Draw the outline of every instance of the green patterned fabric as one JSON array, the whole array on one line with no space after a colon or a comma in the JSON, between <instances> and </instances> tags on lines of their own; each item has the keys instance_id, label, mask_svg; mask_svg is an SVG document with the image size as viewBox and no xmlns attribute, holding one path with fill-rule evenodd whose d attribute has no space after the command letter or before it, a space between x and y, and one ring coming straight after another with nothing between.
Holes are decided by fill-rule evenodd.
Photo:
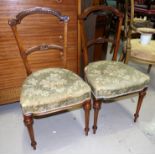
<instances>
[{"instance_id":1,"label":"green patterned fabric","mask_svg":"<svg viewBox=\"0 0 155 155\"><path fill-rule=\"evenodd\" d=\"M116 97L130 93L135 92L142 89L148 85L150 80L149 76L148 76L133 68L127 65L120 62L112 61L97 61L99 62L94 62L89 64L85 69L85 73L86 79L91 87L94 95L97 99L102 98L106 99Z\"/></svg>"},{"instance_id":2,"label":"green patterned fabric","mask_svg":"<svg viewBox=\"0 0 155 155\"><path fill-rule=\"evenodd\" d=\"M91 98L91 90L87 83L86 83L77 75L70 71L65 69L55 68L48 68L50 69L45 69L32 73L25 81L22 89L20 102L23 110L24 115L25 114L37 114L43 112L48 112L60 109L65 107L68 106L81 103Z\"/></svg>"}]
</instances>

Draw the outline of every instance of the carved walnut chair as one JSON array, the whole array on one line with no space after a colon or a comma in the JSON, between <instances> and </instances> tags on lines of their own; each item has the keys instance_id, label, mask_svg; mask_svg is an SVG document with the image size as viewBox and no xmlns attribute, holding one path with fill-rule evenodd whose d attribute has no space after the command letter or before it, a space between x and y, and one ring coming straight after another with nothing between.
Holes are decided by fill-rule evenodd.
<instances>
[{"instance_id":1,"label":"carved walnut chair","mask_svg":"<svg viewBox=\"0 0 155 155\"><path fill-rule=\"evenodd\" d=\"M36 149L36 141L34 135L33 126L33 118L42 116L46 116L53 113L69 109L74 106L83 105L85 112L85 134L88 135L89 125L89 113L91 106L90 102L90 98L91 90L87 83L86 83L77 75L71 71L66 69L67 39L67 30L69 18L68 16L64 16L59 12L52 9L52 8L35 7L25 10L24 10L17 14L16 17L9 20L9 24L11 27L17 43L20 53L22 59L28 76L23 84L21 93L20 102L22 109L24 118L24 122L27 127L31 141L31 146L32 144L33 149ZM54 18L59 21L64 28L63 42L56 44L55 43L49 44L44 43L44 44L37 45L33 47L26 49L21 39L21 35L19 32L17 25L21 23L25 17L35 14L43 14L44 17L48 14L49 19L51 16L51 20ZM51 52L57 50L59 53L60 60L63 61L64 68L47 68L32 72L29 61L28 56L33 53L39 52L43 52L48 51L47 50Z\"/></svg>"},{"instance_id":2,"label":"carved walnut chair","mask_svg":"<svg viewBox=\"0 0 155 155\"><path fill-rule=\"evenodd\" d=\"M91 86L93 97L94 119L93 132L96 133L97 128L97 124L98 114L101 107L101 103L107 101L105 102L110 101L122 96L127 96L127 95L136 93L140 95L139 96L136 112L134 115L134 123L137 120L143 99L146 93L148 84L149 84L149 76L148 76L141 72L121 62L116 61L120 42L120 35L123 16L117 9L107 6L93 6L84 10L84 11L79 17L81 29L81 31L82 49L83 53L85 68L85 78L89 85ZM114 15L117 16L117 25L113 40L112 38L103 38L102 36L95 39L88 39L87 32L86 33L85 23L91 15L93 15L105 12L106 11L110 12ZM94 62L89 62L88 56L89 48L96 44L101 44L105 42L109 42L113 44L114 46L114 50L112 60L102 60Z\"/></svg>"},{"instance_id":3,"label":"carved walnut chair","mask_svg":"<svg viewBox=\"0 0 155 155\"><path fill-rule=\"evenodd\" d=\"M130 60L135 62L138 63L145 64L149 65L148 70L147 72L149 73L151 69L152 65L154 65L155 63L155 47L154 49L155 44L155 40L151 40L151 42L150 43L146 45L142 45L140 42L140 40L139 36L142 34L152 33L153 34L155 33L155 29L151 27L153 27L153 22L152 24L149 20L145 20L140 18L135 17L135 10L136 9L134 0L130 0L130 17L128 14L128 9L126 9L125 22L126 36L126 40L124 44L124 47L123 52L121 56L121 60L122 60L126 63L128 63ZM135 34L139 37L138 38L134 38ZM153 13L152 11L149 15L151 16ZM128 2L127 0L126 0L126 7ZM155 9L154 12L155 14ZM137 35L138 34L140 35Z\"/></svg>"}]
</instances>

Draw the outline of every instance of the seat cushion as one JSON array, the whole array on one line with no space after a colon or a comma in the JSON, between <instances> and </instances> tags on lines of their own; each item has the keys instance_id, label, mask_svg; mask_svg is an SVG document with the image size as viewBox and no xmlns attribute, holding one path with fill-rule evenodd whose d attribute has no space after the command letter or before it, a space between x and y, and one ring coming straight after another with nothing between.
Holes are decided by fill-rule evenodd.
<instances>
[{"instance_id":1,"label":"seat cushion","mask_svg":"<svg viewBox=\"0 0 155 155\"><path fill-rule=\"evenodd\" d=\"M45 69L32 73L25 81L22 88L21 96L20 101L23 111L24 114L38 114L44 112L57 111L65 108L68 106L72 106L72 105L81 103L89 99L90 99L91 90L87 83L86 83L77 75L70 71L65 69L55 68L48 68L50 69Z\"/></svg>"},{"instance_id":2,"label":"seat cushion","mask_svg":"<svg viewBox=\"0 0 155 155\"><path fill-rule=\"evenodd\" d=\"M138 91L142 89L148 85L150 80L149 76L148 76L133 68L127 65L120 62L112 61L97 61L99 62L94 62L89 64L85 69L85 74L86 78L92 89L92 91L96 99L102 98L106 99L121 96L130 93Z\"/></svg>"},{"instance_id":3,"label":"seat cushion","mask_svg":"<svg viewBox=\"0 0 155 155\"><path fill-rule=\"evenodd\" d=\"M143 45L140 43L140 39L131 39L131 57L137 59L144 61L147 61L151 63L155 63L155 41L153 40L152 39L148 45Z\"/></svg>"}]
</instances>

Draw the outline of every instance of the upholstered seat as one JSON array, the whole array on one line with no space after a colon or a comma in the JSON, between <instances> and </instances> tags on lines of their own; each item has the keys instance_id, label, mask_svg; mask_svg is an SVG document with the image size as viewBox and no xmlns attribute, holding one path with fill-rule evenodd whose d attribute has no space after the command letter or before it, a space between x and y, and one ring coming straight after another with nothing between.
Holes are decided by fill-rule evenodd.
<instances>
[{"instance_id":1,"label":"upholstered seat","mask_svg":"<svg viewBox=\"0 0 155 155\"><path fill-rule=\"evenodd\" d=\"M97 61L99 62L94 62L89 64L85 69L85 72L86 78L88 82L91 86L92 87L92 91L96 99L102 98L106 99L120 96L144 89L148 84L149 82L149 76L131 67L120 62L110 61Z\"/></svg>"},{"instance_id":2,"label":"upholstered seat","mask_svg":"<svg viewBox=\"0 0 155 155\"><path fill-rule=\"evenodd\" d=\"M134 58L146 61L153 62L155 63L155 41L153 40L151 40L149 44L145 45L143 45L140 43L140 39L131 39L131 57Z\"/></svg>"},{"instance_id":3,"label":"upholstered seat","mask_svg":"<svg viewBox=\"0 0 155 155\"><path fill-rule=\"evenodd\" d=\"M69 70L57 68L48 68L50 69L45 69L32 73L25 81L23 85L23 87L21 95L21 103L24 114L39 113L51 111L55 111L58 109L65 108L69 106L81 103L89 99L90 99L90 93L91 91L89 86L78 76Z\"/></svg>"}]
</instances>

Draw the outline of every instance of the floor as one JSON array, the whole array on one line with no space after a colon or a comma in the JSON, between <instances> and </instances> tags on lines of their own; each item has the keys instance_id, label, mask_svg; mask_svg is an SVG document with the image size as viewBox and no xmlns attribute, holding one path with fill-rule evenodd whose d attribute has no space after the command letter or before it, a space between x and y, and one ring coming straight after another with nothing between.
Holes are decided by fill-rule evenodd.
<instances>
[{"instance_id":1,"label":"floor","mask_svg":"<svg viewBox=\"0 0 155 155\"><path fill-rule=\"evenodd\" d=\"M129 99L126 99L109 104L102 104L102 108L100 112L99 118L98 129L96 135L93 134L91 129L88 136L85 136L83 130L84 126L84 122L83 120L84 116L83 109L76 109L69 112L64 113L43 119L39 119L35 120L34 125L35 132L37 143L37 150L34 151L31 147L29 139L26 128L23 124L22 115L21 109L19 103L9 104L11 105L0 106L0 153L29 153L33 154L38 153L155 153L155 68L153 67L150 74L151 80L148 91L147 96L145 97L138 121L135 124L133 121L133 114L135 110L137 99L137 97L133 97ZM146 72L147 68L146 66L138 65L134 65L144 72ZM92 127L93 119L93 109L91 112L90 125Z\"/></svg>"}]
</instances>

